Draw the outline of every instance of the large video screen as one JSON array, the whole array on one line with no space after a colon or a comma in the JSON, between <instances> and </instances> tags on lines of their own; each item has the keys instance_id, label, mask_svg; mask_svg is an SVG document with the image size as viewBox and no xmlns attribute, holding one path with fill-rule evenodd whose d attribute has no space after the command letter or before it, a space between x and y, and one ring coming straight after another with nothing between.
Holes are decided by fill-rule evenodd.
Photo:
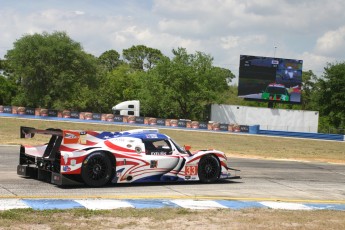
<instances>
[{"instance_id":1,"label":"large video screen","mask_svg":"<svg viewBox=\"0 0 345 230\"><path fill-rule=\"evenodd\" d=\"M261 101L297 104L301 102L302 68L303 62L302 60L289 59L257 56L244 55L240 55L239 77L238 96L248 100L256 100Z\"/></svg>"}]
</instances>

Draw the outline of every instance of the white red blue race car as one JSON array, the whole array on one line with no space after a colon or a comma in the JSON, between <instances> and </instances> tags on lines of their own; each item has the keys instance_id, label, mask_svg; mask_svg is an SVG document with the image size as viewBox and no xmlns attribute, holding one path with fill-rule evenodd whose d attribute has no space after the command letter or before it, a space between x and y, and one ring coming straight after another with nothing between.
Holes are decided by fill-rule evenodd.
<instances>
[{"instance_id":1,"label":"white red blue race car","mask_svg":"<svg viewBox=\"0 0 345 230\"><path fill-rule=\"evenodd\" d=\"M237 179L241 177L232 175L232 171L240 171L228 167L227 158L224 153L216 150L201 150L190 153L190 147L181 147L169 137L161 133L156 129L138 129L121 132L106 132L51 129L41 130L29 127L21 127L21 138L31 138L36 134L46 134L51 135L49 143L37 146L20 146L20 160L17 169L17 174L42 180L59 185L65 185L77 183L83 183L92 187L99 187L111 183L157 182L166 181L200 181L204 183L211 183L221 179Z\"/></svg>"}]
</instances>

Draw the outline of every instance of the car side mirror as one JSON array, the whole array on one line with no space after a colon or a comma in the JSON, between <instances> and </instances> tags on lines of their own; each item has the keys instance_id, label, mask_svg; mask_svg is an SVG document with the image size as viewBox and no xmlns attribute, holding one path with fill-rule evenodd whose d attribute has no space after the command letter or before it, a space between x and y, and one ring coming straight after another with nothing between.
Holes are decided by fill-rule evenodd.
<instances>
[{"instance_id":1,"label":"car side mirror","mask_svg":"<svg viewBox=\"0 0 345 230\"><path fill-rule=\"evenodd\" d=\"M192 147L188 145L184 145L184 149L187 151L189 151L191 148Z\"/></svg>"},{"instance_id":2,"label":"car side mirror","mask_svg":"<svg viewBox=\"0 0 345 230\"><path fill-rule=\"evenodd\" d=\"M186 152L187 152L189 156L192 156L192 154L189 150L191 149L191 146L188 145L184 145L184 148Z\"/></svg>"}]
</instances>

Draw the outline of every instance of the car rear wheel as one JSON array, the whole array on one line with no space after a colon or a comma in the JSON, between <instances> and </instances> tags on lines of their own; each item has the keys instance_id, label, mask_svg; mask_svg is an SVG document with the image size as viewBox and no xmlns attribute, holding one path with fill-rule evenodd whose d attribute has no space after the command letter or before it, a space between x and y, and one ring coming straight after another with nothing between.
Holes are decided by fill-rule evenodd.
<instances>
[{"instance_id":1,"label":"car rear wheel","mask_svg":"<svg viewBox=\"0 0 345 230\"><path fill-rule=\"evenodd\" d=\"M199 162L198 168L198 172L199 178L202 183L211 183L216 181L219 179L220 171L220 164L216 156L212 155L205 155L207 156L203 156Z\"/></svg>"},{"instance_id":2,"label":"car rear wheel","mask_svg":"<svg viewBox=\"0 0 345 230\"><path fill-rule=\"evenodd\" d=\"M111 162L109 158L105 153L101 152L95 152L93 153L92 153L84 160L81 173L82 178L85 184L92 187L100 187L106 185L109 181L111 177L112 173L112 167Z\"/></svg>"}]
</instances>

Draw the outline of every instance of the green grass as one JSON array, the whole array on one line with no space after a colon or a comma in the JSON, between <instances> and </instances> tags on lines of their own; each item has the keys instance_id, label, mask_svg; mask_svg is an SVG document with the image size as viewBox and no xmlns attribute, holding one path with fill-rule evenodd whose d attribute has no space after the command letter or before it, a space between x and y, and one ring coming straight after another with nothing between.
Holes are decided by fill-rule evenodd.
<instances>
[{"instance_id":1,"label":"green grass","mask_svg":"<svg viewBox=\"0 0 345 230\"><path fill-rule=\"evenodd\" d=\"M4 211L0 211L0 229L54 229L58 230L63 229L230 229L301 229L311 229L315 230L324 229L342 229L345 225L345 215L343 211L316 210L314 211L295 211L264 209L248 209L234 210L228 209L206 210L192 210L179 208L137 209L124 208L104 211L93 211L84 209L62 210L50 210L40 211L29 209L20 209Z\"/></svg>"},{"instance_id":2,"label":"green grass","mask_svg":"<svg viewBox=\"0 0 345 230\"><path fill-rule=\"evenodd\" d=\"M323 141L307 139L297 139L277 137L271 137L251 135L228 134L211 132L200 132L180 130L173 130L160 128L160 131L168 135L182 145L192 145L192 150L205 149L216 149L225 152L227 156L240 157L254 157L272 159L292 159L312 161L332 162L339 163L345 163L345 142ZM110 131L121 131L136 128L136 127L115 125L117 123L107 124L73 123L69 122L60 122L40 120L34 120L0 117L0 144L36 144L45 143L47 137L43 135L38 135L31 139L19 139L19 130L20 126L28 126L42 129L51 128L87 130Z\"/></svg>"}]
</instances>

